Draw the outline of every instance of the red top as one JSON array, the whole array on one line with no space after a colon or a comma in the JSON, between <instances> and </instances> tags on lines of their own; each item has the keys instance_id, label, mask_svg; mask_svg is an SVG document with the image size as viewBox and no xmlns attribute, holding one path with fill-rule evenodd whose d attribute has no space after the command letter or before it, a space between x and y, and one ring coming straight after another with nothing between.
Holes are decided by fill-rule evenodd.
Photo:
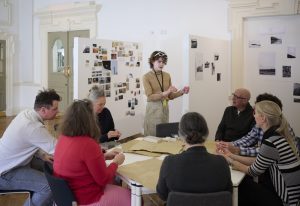
<instances>
[{"instance_id":1,"label":"red top","mask_svg":"<svg viewBox=\"0 0 300 206\"><path fill-rule=\"evenodd\" d=\"M54 175L62 178L66 180L74 194L76 199L79 204L90 204L99 200L104 193L105 186L112 181L118 167L117 163L111 163L107 168L105 161L104 156L98 143L93 139L87 136L73 137L69 137L61 135L56 146L54 157Z\"/></svg>"}]
</instances>

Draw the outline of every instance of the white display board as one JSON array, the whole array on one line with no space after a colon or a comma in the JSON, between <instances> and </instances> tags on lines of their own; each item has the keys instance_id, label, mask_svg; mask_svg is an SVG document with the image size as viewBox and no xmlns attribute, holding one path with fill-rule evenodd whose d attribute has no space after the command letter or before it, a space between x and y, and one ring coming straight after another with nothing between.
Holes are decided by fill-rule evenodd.
<instances>
[{"instance_id":1,"label":"white display board","mask_svg":"<svg viewBox=\"0 0 300 206\"><path fill-rule=\"evenodd\" d=\"M190 84L189 105L189 111L193 111L198 112L204 116L207 122L210 131L209 138L214 139L216 130L220 122L225 109L230 103L228 98L231 92L230 90L229 77L230 77L229 70L229 42L226 40L214 39L203 37L190 35L189 38L189 80Z\"/></svg>"},{"instance_id":2,"label":"white display board","mask_svg":"<svg viewBox=\"0 0 300 206\"><path fill-rule=\"evenodd\" d=\"M128 42L107 40L82 38L75 38L74 43L74 99L81 99L86 98L90 89L94 85L100 85L104 88L106 97L106 106L111 111L115 124L115 128L119 130L122 134L121 139L141 132L142 130L143 119L142 110L143 108L141 84L142 68L142 51L141 44L132 42Z\"/></svg>"},{"instance_id":3,"label":"white display board","mask_svg":"<svg viewBox=\"0 0 300 206\"><path fill-rule=\"evenodd\" d=\"M257 95L267 92L275 95L282 100L284 114L298 136L300 135L300 52L299 54L300 48L300 18L299 14L294 16L280 16L268 17L250 18L245 20L244 31L244 51L245 87L251 91L253 97L252 99L253 103Z\"/></svg>"}]
</instances>

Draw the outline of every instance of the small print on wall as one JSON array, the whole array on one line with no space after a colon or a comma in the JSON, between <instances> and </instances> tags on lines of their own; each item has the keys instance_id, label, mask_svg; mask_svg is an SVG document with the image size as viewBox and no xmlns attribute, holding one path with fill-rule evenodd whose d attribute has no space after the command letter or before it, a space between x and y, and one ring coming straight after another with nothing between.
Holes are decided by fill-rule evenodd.
<instances>
[{"instance_id":1,"label":"small print on wall","mask_svg":"<svg viewBox=\"0 0 300 206\"><path fill-rule=\"evenodd\" d=\"M259 72L260 75L272 75L274 76L276 72L275 67L275 59L276 55L275 52L262 52L260 53L259 54L259 60L258 64Z\"/></svg>"},{"instance_id":2,"label":"small print on wall","mask_svg":"<svg viewBox=\"0 0 300 206\"><path fill-rule=\"evenodd\" d=\"M197 48L197 39L191 39L191 48Z\"/></svg>"},{"instance_id":3,"label":"small print on wall","mask_svg":"<svg viewBox=\"0 0 300 206\"><path fill-rule=\"evenodd\" d=\"M296 96L300 96L300 83L294 83L293 95ZM294 102L296 103L300 103L300 98L294 98Z\"/></svg>"},{"instance_id":4,"label":"small print on wall","mask_svg":"<svg viewBox=\"0 0 300 206\"><path fill-rule=\"evenodd\" d=\"M282 66L282 77L286 77L287 78L291 77L291 66Z\"/></svg>"},{"instance_id":5,"label":"small print on wall","mask_svg":"<svg viewBox=\"0 0 300 206\"><path fill-rule=\"evenodd\" d=\"M261 44L259 40L250 40L248 43L249 48L260 48L261 46Z\"/></svg>"},{"instance_id":6,"label":"small print on wall","mask_svg":"<svg viewBox=\"0 0 300 206\"><path fill-rule=\"evenodd\" d=\"M287 58L296 58L296 47L289 46L287 49Z\"/></svg>"},{"instance_id":7,"label":"small print on wall","mask_svg":"<svg viewBox=\"0 0 300 206\"><path fill-rule=\"evenodd\" d=\"M272 44L282 44L282 38L281 38L277 36L272 36L270 37L271 43Z\"/></svg>"}]
</instances>

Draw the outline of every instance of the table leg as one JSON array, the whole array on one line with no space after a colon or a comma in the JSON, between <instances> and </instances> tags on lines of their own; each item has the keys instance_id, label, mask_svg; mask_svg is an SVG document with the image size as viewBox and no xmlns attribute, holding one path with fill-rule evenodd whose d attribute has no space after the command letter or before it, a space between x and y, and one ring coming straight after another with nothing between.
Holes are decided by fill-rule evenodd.
<instances>
[{"instance_id":1,"label":"table leg","mask_svg":"<svg viewBox=\"0 0 300 206\"><path fill-rule=\"evenodd\" d=\"M235 187L234 185L233 190L233 206L238 206L238 187Z\"/></svg>"},{"instance_id":2,"label":"table leg","mask_svg":"<svg viewBox=\"0 0 300 206\"><path fill-rule=\"evenodd\" d=\"M131 191L131 206L136 206L136 186L134 181L130 181Z\"/></svg>"},{"instance_id":3,"label":"table leg","mask_svg":"<svg viewBox=\"0 0 300 206\"><path fill-rule=\"evenodd\" d=\"M136 189L135 191L136 197L135 201L136 199L136 203L135 206L142 206L142 185L136 183Z\"/></svg>"}]
</instances>

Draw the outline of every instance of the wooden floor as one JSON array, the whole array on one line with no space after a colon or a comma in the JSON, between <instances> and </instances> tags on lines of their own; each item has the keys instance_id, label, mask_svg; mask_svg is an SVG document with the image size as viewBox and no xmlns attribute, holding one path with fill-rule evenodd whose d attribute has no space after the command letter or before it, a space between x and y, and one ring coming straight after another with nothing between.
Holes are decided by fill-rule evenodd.
<instances>
[{"instance_id":1,"label":"wooden floor","mask_svg":"<svg viewBox=\"0 0 300 206\"><path fill-rule=\"evenodd\" d=\"M24 199L24 195L20 194L16 195L0 195L0 206L23 206ZM143 195L143 202L144 202L143 206L163 206L164 204L156 194L151 194L153 195ZM1 117L0 115L0 138L1 138L5 130L14 117ZM59 118L56 119L51 121L48 121L45 123L47 127L52 135L57 137L57 133L54 129L54 125L58 123L59 122ZM140 134L134 136L127 139L132 139L141 135ZM119 142L125 142L125 140L123 140Z\"/></svg>"}]
</instances>

